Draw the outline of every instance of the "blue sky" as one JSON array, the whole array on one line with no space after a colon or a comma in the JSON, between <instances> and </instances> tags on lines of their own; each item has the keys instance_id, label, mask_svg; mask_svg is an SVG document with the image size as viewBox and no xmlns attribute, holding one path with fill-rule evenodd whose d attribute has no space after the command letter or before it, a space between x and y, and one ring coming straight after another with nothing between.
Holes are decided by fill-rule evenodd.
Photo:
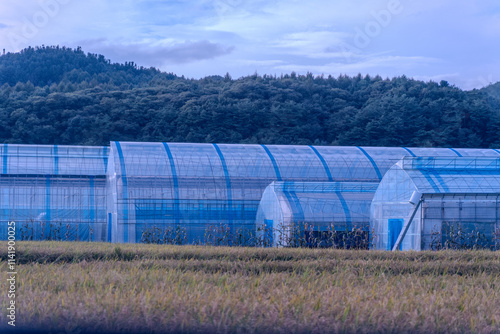
<instances>
[{"instance_id":1,"label":"blue sky","mask_svg":"<svg viewBox=\"0 0 500 334\"><path fill-rule=\"evenodd\" d=\"M72 47L81 46L84 51L103 54L114 62L133 61L142 66L153 66L165 71L194 78L230 73L233 78L254 74L311 73L328 76L367 74L388 77L403 75L417 79L438 81L445 80L464 89L478 88L500 80L500 0L369 0L329 1L319 0L299 1L195 0L191 1L133 0L3 0L0 4L0 48L14 52L31 45L56 45Z\"/></svg>"}]
</instances>

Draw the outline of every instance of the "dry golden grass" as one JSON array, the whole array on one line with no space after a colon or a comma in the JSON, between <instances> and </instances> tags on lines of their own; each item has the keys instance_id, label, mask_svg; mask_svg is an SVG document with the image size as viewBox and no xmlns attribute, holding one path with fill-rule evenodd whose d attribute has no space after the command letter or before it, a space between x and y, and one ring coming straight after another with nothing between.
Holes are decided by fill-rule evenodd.
<instances>
[{"instance_id":1,"label":"dry golden grass","mask_svg":"<svg viewBox=\"0 0 500 334\"><path fill-rule=\"evenodd\" d=\"M500 252L481 251L405 252L400 253L314 249L273 249L80 243L48 242L18 242L17 327L65 332L95 332L166 333L170 332L305 333L337 332L342 333L411 333L422 332L445 333L500 333ZM0 243L0 271L6 273L6 243ZM6 329L6 293L1 292L0 299L3 316L0 331Z\"/></svg>"}]
</instances>

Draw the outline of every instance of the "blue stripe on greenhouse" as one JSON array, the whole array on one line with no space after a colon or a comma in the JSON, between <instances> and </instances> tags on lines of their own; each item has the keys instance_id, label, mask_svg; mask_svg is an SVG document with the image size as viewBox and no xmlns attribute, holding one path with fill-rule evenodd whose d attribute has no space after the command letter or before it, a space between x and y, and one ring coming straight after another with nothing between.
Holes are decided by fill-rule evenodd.
<instances>
[{"instance_id":1,"label":"blue stripe on greenhouse","mask_svg":"<svg viewBox=\"0 0 500 334\"><path fill-rule=\"evenodd\" d=\"M64 180L65 179L69 179L74 178L81 179L83 175L79 174L59 174L57 177ZM12 173L2 175L2 178L9 178L13 179L21 177L25 177L27 176L26 172L22 173L18 173L14 174ZM43 174L29 174L29 177L33 179L36 178L45 178L45 176L49 174L45 173ZM95 179L106 180L106 175L94 174L93 175Z\"/></svg>"},{"instance_id":2,"label":"blue stripe on greenhouse","mask_svg":"<svg viewBox=\"0 0 500 334\"><path fill-rule=\"evenodd\" d=\"M344 211L345 215L347 228L350 230L352 228L351 223L352 225L352 219L349 208L340 190L337 189L335 192L337 195L340 201ZM340 187L340 183L338 186Z\"/></svg>"},{"instance_id":3,"label":"blue stripe on greenhouse","mask_svg":"<svg viewBox=\"0 0 500 334\"><path fill-rule=\"evenodd\" d=\"M292 209L293 214L296 221L298 221L303 222L305 219L303 209L299 200L295 192L293 191L284 191L284 193Z\"/></svg>"},{"instance_id":4,"label":"blue stripe on greenhouse","mask_svg":"<svg viewBox=\"0 0 500 334\"><path fill-rule=\"evenodd\" d=\"M124 158L121 146L119 142L115 140L115 145L116 145L119 157L121 168L122 177L123 191L123 219L125 223L124 230L124 242L128 242L128 186Z\"/></svg>"},{"instance_id":5,"label":"blue stripe on greenhouse","mask_svg":"<svg viewBox=\"0 0 500 334\"><path fill-rule=\"evenodd\" d=\"M177 174L174 160L170 149L167 143L163 142L163 145L168 157L171 170L172 177L174 189L174 214L175 224L179 224L180 215L179 204L180 198L179 191L178 178Z\"/></svg>"},{"instance_id":6,"label":"blue stripe on greenhouse","mask_svg":"<svg viewBox=\"0 0 500 334\"><path fill-rule=\"evenodd\" d=\"M380 181L382 180L382 176L378 167L372 157L362 148L358 146L357 147L358 149L363 152L363 153L369 160L373 166L376 173Z\"/></svg>"},{"instance_id":7,"label":"blue stripe on greenhouse","mask_svg":"<svg viewBox=\"0 0 500 334\"><path fill-rule=\"evenodd\" d=\"M228 211L219 200L194 200L187 203L181 203L179 210L182 216L186 221L193 220L202 220L206 221L213 220L219 222L222 220L227 219ZM168 201L160 200L156 201L146 200L135 200L136 212L136 221L156 220L174 216L174 210L168 208L173 201ZM233 201L232 217L236 220L255 220L255 214L259 205L258 201L251 201L251 204L246 201ZM201 208L198 210L192 210L193 206Z\"/></svg>"},{"instance_id":8,"label":"blue stripe on greenhouse","mask_svg":"<svg viewBox=\"0 0 500 334\"><path fill-rule=\"evenodd\" d=\"M112 233L112 214L110 213L108 213L108 226L107 241L110 242L111 242L112 238L111 239Z\"/></svg>"},{"instance_id":9,"label":"blue stripe on greenhouse","mask_svg":"<svg viewBox=\"0 0 500 334\"><path fill-rule=\"evenodd\" d=\"M416 157L416 155L409 149L405 147L401 147L404 149L408 152L414 157Z\"/></svg>"},{"instance_id":10,"label":"blue stripe on greenhouse","mask_svg":"<svg viewBox=\"0 0 500 334\"><path fill-rule=\"evenodd\" d=\"M263 144L260 145L264 148L264 149L268 155L273 165L277 179L278 181L282 181L282 178L280 173L279 168L275 159L268 148Z\"/></svg>"},{"instance_id":11,"label":"blue stripe on greenhouse","mask_svg":"<svg viewBox=\"0 0 500 334\"><path fill-rule=\"evenodd\" d=\"M107 173L108 157L107 151L107 147L105 145L103 148L103 153L102 151L104 164L105 172L106 173Z\"/></svg>"},{"instance_id":12,"label":"blue stripe on greenhouse","mask_svg":"<svg viewBox=\"0 0 500 334\"><path fill-rule=\"evenodd\" d=\"M439 174L436 170L431 169L431 170L428 171L432 173L432 174L438 181L443 189L445 193L449 193L450 191L442 177Z\"/></svg>"},{"instance_id":13,"label":"blue stripe on greenhouse","mask_svg":"<svg viewBox=\"0 0 500 334\"><path fill-rule=\"evenodd\" d=\"M94 187L94 178L93 176L89 176L90 186L90 205L89 218L93 224L95 220L95 206Z\"/></svg>"},{"instance_id":14,"label":"blue stripe on greenhouse","mask_svg":"<svg viewBox=\"0 0 500 334\"><path fill-rule=\"evenodd\" d=\"M448 148L455 153L460 157L462 157L462 156L459 152L452 148Z\"/></svg>"},{"instance_id":15,"label":"blue stripe on greenhouse","mask_svg":"<svg viewBox=\"0 0 500 334\"><path fill-rule=\"evenodd\" d=\"M50 196L50 188L51 184L50 179L50 175L46 175L46 190L45 209L45 221L50 222L51 218Z\"/></svg>"},{"instance_id":16,"label":"blue stripe on greenhouse","mask_svg":"<svg viewBox=\"0 0 500 334\"><path fill-rule=\"evenodd\" d=\"M483 169L475 170L462 170L458 169L460 170L436 170L437 173L441 176L445 175L448 176L460 177L464 175L471 176L496 176L500 175L500 171L499 169L487 170L481 170ZM429 171L429 169L417 169L417 170L430 172Z\"/></svg>"},{"instance_id":17,"label":"blue stripe on greenhouse","mask_svg":"<svg viewBox=\"0 0 500 334\"><path fill-rule=\"evenodd\" d=\"M500 154L500 151L496 149L491 149L493 150L497 153Z\"/></svg>"},{"instance_id":18,"label":"blue stripe on greenhouse","mask_svg":"<svg viewBox=\"0 0 500 334\"><path fill-rule=\"evenodd\" d=\"M229 221L230 227L232 224L232 206L233 208L232 201L232 194L231 183L225 159L218 145L214 143L213 145L215 148L222 164L223 170L225 177L226 183L227 199L229 211Z\"/></svg>"},{"instance_id":19,"label":"blue stripe on greenhouse","mask_svg":"<svg viewBox=\"0 0 500 334\"><path fill-rule=\"evenodd\" d=\"M434 181L428 173L428 170L420 170L420 171L424 177L428 180L429 183L436 192L438 193L442 192L440 190Z\"/></svg>"},{"instance_id":20,"label":"blue stripe on greenhouse","mask_svg":"<svg viewBox=\"0 0 500 334\"><path fill-rule=\"evenodd\" d=\"M59 161L58 150L58 146L56 145L54 145L54 173L55 175L59 174Z\"/></svg>"},{"instance_id":21,"label":"blue stripe on greenhouse","mask_svg":"<svg viewBox=\"0 0 500 334\"><path fill-rule=\"evenodd\" d=\"M315 148L311 145L308 146L314 151L314 152L320 160L324 168L327 175L329 181L332 182L333 180L333 178L330 171L328 166L325 160L322 156L317 150L316 148Z\"/></svg>"},{"instance_id":22,"label":"blue stripe on greenhouse","mask_svg":"<svg viewBox=\"0 0 500 334\"><path fill-rule=\"evenodd\" d=\"M8 156L8 144L4 144L3 151L3 170L2 168L3 174L7 174Z\"/></svg>"}]
</instances>

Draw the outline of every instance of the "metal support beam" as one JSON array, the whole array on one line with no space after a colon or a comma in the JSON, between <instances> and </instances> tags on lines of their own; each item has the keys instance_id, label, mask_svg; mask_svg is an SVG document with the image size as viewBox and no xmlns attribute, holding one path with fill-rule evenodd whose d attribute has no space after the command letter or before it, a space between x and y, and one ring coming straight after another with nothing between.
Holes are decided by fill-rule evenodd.
<instances>
[{"instance_id":1,"label":"metal support beam","mask_svg":"<svg viewBox=\"0 0 500 334\"><path fill-rule=\"evenodd\" d=\"M418 209L423 201L423 198L420 198L414 209L410 218L407 222L403 227L393 248L392 247L392 251L394 251L398 250L410 226L416 214Z\"/></svg>"}]
</instances>

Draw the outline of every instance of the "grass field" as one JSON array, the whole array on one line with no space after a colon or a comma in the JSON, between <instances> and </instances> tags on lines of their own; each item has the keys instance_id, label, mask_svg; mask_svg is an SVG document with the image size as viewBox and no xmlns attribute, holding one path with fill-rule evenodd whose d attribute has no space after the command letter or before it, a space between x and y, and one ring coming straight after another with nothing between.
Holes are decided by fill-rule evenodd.
<instances>
[{"instance_id":1,"label":"grass field","mask_svg":"<svg viewBox=\"0 0 500 334\"><path fill-rule=\"evenodd\" d=\"M448 333L500 333L500 252L479 251L404 252L394 253L388 252L318 249L275 249L115 244L48 242L17 242L18 261L16 329L82 333L97 332L162 333L166 332L309 333L339 332L344 333L406 333L425 332ZM6 309L8 300L4 282L2 278L0 331L7 329ZM0 270L5 278L7 271L7 243L0 242Z\"/></svg>"}]
</instances>

